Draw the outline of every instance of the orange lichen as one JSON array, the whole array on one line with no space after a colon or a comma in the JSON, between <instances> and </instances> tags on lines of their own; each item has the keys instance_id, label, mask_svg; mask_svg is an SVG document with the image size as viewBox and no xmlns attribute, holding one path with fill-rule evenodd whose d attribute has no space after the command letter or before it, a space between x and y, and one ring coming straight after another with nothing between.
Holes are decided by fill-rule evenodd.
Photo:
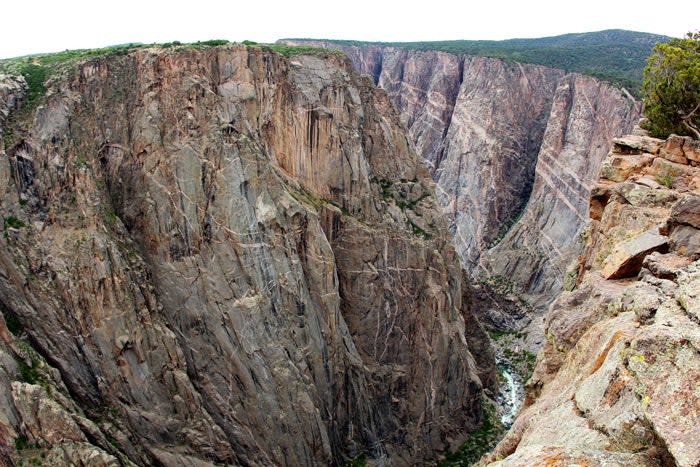
<instances>
[{"instance_id":1,"label":"orange lichen","mask_svg":"<svg viewBox=\"0 0 700 467\"><path fill-rule=\"evenodd\" d=\"M590 371L589 370L589 375L594 373L601 367L607 356L610 350L615 344L624 334L622 330L617 330L613 335L606 345L604 349L597 357Z\"/></svg>"}]
</instances>

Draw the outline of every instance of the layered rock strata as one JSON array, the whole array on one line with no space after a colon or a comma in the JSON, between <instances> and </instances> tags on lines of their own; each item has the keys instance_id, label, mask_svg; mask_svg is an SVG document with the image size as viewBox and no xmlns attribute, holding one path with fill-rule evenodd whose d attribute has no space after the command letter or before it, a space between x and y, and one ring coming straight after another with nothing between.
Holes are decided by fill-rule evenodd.
<instances>
[{"instance_id":1,"label":"layered rock strata","mask_svg":"<svg viewBox=\"0 0 700 467\"><path fill-rule=\"evenodd\" d=\"M697 390L700 379L700 159L700 144L686 138L672 137L666 141L640 136L631 136L615 140L612 151L603 164L600 181L594 188L590 208L592 222L585 255L581 256L579 275L574 290L562 294L554 301L546 318L546 341L529 384L526 402L510 431L485 462L500 466L559 465L674 465L689 467L700 465L700 395Z\"/></svg>"},{"instance_id":2,"label":"layered rock strata","mask_svg":"<svg viewBox=\"0 0 700 467\"><path fill-rule=\"evenodd\" d=\"M413 152L385 94L355 74L344 57L296 56L290 60L264 49L232 46L214 48L138 49L91 59L52 79L41 105L16 113L0 161L0 211L4 219L0 253L0 303L7 326L1 324L0 457L7 461L41 455L58 465L291 465L334 464L361 455L404 463L424 462L454 443L479 423L482 386L493 382L493 360L486 337L466 306L467 289L426 169ZM5 108L14 108L2 86Z\"/></svg>"},{"instance_id":3,"label":"layered rock strata","mask_svg":"<svg viewBox=\"0 0 700 467\"><path fill-rule=\"evenodd\" d=\"M577 237L586 225L589 193L612 138L629 132L639 118L640 104L624 91L592 78L542 66L513 63L483 57L461 56L432 51L420 51L374 45L352 46L326 42L302 42L340 49L350 57L356 69L373 76L377 84L385 90L398 111L412 141L430 168L438 187L440 204L447 215L464 268L474 276L487 280L506 278L520 297L536 308L543 309L561 288L564 274L570 261L580 253Z\"/></svg>"}]
</instances>

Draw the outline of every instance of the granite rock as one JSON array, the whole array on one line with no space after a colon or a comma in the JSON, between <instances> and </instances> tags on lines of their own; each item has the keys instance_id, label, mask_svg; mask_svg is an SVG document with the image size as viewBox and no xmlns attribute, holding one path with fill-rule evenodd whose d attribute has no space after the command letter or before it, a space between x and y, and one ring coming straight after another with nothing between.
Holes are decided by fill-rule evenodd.
<instances>
[{"instance_id":1,"label":"granite rock","mask_svg":"<svg viewBox=\"0 0 700 467\"><path fill-rule=\"evenodd\" d=\"M292 61L267 49L241 46L175 49L143 48L83 60L51 82L49 92L32 112L24 113L0 161L0 211L6 219L0 251L0 304L16 335L7 334L7 381L26 379L13 347L31 348L40 364L46 389L17 384L0 392L0 443L9 457L15 456L14 436L32 437L43 450L56 438L64 442L46 455L63 461L110 465L112 455L123 465L204 465L208 464L297 465L341 463L361 455L401 463L427 462L480 423L483 378L494 375L493 360L472 357L469 348L489 346L486 335L472 318L457 256L436 202L430 174L415 154L385 93L356 74L345 57L294 56ZM56 420L55 433L43 431L42 419Z\"/></svg>"}]
</instances>

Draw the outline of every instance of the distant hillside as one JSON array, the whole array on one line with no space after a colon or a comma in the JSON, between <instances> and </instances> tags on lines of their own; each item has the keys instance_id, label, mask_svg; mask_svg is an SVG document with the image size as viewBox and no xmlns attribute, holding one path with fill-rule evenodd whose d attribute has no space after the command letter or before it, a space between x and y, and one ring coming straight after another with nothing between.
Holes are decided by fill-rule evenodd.
<instances>
[{"instance_id":1,"label":"distant hillside","mask_svg":"<svg viewBox=\"0 0 700 467\"><path fill-rule=\"evenodd\" d=\"M348 45L362 45L373 44L403 47L421 50L438 50L451 53L485 56L526 63L534 63L591 75L625 87L635 94L639 91L646 59L656 42L669 40L667 36L615 29L596 32L567 34L558 36L528 39L512 39L499 41L473 40L440 41L428 42L369 42L342 40L324 40L333 43Z\"/></svg>"}]
</instances>

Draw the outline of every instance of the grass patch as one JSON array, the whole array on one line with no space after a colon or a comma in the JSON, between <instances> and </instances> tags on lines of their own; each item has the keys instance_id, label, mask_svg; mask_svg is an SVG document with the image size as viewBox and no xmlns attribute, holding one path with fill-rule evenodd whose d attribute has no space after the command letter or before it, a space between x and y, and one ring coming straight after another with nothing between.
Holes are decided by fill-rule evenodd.
<instances>
[{"instance_id":1,"label":"grass patch","mask_svg":"<svg viewBox=\"0 0 700 467\"><path fill-rule=\"evenodd\" d=\"M498 418L496 414L496 409L491 403L487 402L483 405L484 418L479 429L469 434L463 445L453 453L446 453L444 460L440 461L438 465L442 467L470 466L475 464L485 454L492 450L501 438L505 430Z\"/></svg>"},{"instance_id":2,"label":"grass patch","mask_svg":"<svg viewBox=\"0 0 700 467\"><path fill-rule=\"evenodd\" d=\"M297 55L313 55L322 57L337 56L345 56L341 50L303 45L297 46L282 44L265 44L264 46L286 57L289 57Z\"/></svg>"},{"instance_id":3,"label":"grass patch","mask_svg":"<svg viewBox=\"0 0 700 467\"><path fill-rule=\"evenodd\" d=\"M28 449L38 449L38 444L34 443L30 443L28 438L24 435L20 433L14 440L14 444L17 451L20 451Z\"/></svg>"},{"instance_id":4,"label":"grass patch","mask_svg":"<svg viewBox=\"0 0 700 467\"><path fill-rule=\"evenodd\" d=\"M412 231L413 234L419 236L423 237L426 241L432 238L432 234L429 233L409 219L407 219L407 223L410 227Z\"/></svg>"},{"instance_id":5,"label":"grass patch","mask_svg":"<svg viewBox=\"0 0 700 467\"><path fill-rule=\"evenodd\" d=\"M655 175L655 179L659 184L664 186L667 188L673 188L674 177L674 173L671 169L667 169L664 173Z\"/></svg>"},{"instance_id":6,"label":"grass patch","mask_svg":"<svg viewBox=\"0 0 700 467\"><path fill-rule=\"evenodd\" d=\"M342 464L343 467L363 467L366 465L367 461L367 456L363 454L351 460L347 461Z\"/></svg>"},{"instance_id":7,"label":"grass patch","mask_svg":"<svg viewBox=\"0 0 700 467\"><path fill-rule=\"evenodd\" d=\"M37 54L11 58L0 60L0 72L15 75L23 75L27 81L31 91L32 84L30 78L34 83L35 89L41 92L41 87L50 76L58 69L65 65L69 65L79 60L87 58L110 54L119 55L126 54L130 49L142 46L135 44L127 44L103 48L67 50L60 52L44 54Z\"/></svg>"},{"instance_id":8,"label":"grass patch","mask_svg":"<svg viewBox=\"0 0 700 467\"><path fill-rule=\"evenodd\" d=\"M39 100L46 92L46 88L44 84L49 74L49 68L40 64L32 63L28 63L20 66L20 73L25 79L28 85L28 89L26 98L28 103L32 104Z\"/></svg>"},{"instance_id":9,"label":"grass patch","mask_svg":"<svg viewBox=\"0 0 700 467\"><path fill-rule=\"evenodd\" d=\"M491 249L500 243L510 230L522 217L524 213L527 206L528 201L527 199L522 201L515 214L504 223L500 227L496 237L487 244L486 248Z\"/></svg>"},{"instance_id":10,"label":"grass patch","mask_svg":"<svg viewBox=\"0 0 700 467\"><path fill-rule=\"evenodd\" d=\"M518 331L514 331L502 330L492 329L494 330L486 330L492 340L499 340L505 337L510 336L516 339L527 337L525 334Z\"/></svg>"},{"instance_id":11,"label":"grass patch","mask_svg":"<svg viewBox=\"0 0 700 467\"><path fill-rule=\"evenodd\" d=\"M489 276L481 281L482 283L488 285L495 291L503 295L510 294L513 290L514 285L512 281L501 275L497 275Z\"/></svg>"},{"instance_id":12,"label":"grass patch","mask_svg":"<svg viewBox=\"0 0 700 467\"><path fill-rule=\"evenodd\" d=\"M393 185L393 181L386 179L377 179L375 180L379 183L381 190L381 194L383 198L388 199L393 199L393 197L391 193L391 189Z\"/></svg>"},{"instance_id":13,"label":"grass patch","mask_svg":"<svg viewBox=\"0 0 700 467\"><path fill-rule=\"evenodd\" d=\"M84 169L89 168L89 162L86 156L82 155L78 155L73 159L73 164L76 169Z\"/></svg>"},{"instance_id":14,"label":"grass patch","mask_svg":"<svg viewBox=\"0 0 700 467\"><path fill-rule=\"evenodd\" d=\"M228 40L222 39L211 39L213 40L199 41L191 43L183 43L179 41L174 41L165 43L157 44L152 44L152 46L163 48L183 47L186 48L212 47L219 46L228 45L232 43Z\"/></svg>"},{"instance_id":15,"label":"grass patch","mask_svg":"<svg viewBox=\"0 0 700 467\"><path fill-rule=\"evenodd\" d=\"M40 385L48 392L50 392L50 386L49 381L42 370L42 359L38 352L25 340L19 340L17 343L19 355L14 358L18 366L20 374L20 380L26 383Z\"/></svg>"},{"instance_id":16,"label":"grass patch","mask_svg":"<svg viewBox=\"0 0 700 467\"><path fill-rule=\"evenodd\" d=\"M6 326L11 333L16 336L22 333L23 327L18 319L14 314L7 312L3 309L3 313Z\"/></svg>"},{"instance_id":17,"label":"grass patch","mask_svg":"<svg viewBox=\"0 0 700 467\"><path fill-rule=\"evenodd\" d=\"M26 224L20 219L12 215L4 217L4 229L11 228L19 229L20 228L26 227Z\"/></svg>"},{"instance_id":18,"label":"grass patch","mask_svg":"<svg viewBox=\"0 0 700 467\"><path fill-rule=\"evenodd\" d=\"M536 359L536 355L526 350L516 352L508 348L503 348L503 356L510 362L513 369L518 372L523 382L527 381L534 371Z\"/></svg>"},{"instance_id":19,"label":"grass patch","mask_svg":"<svg viewBox=\"0 0 700 467\"><path fill-rule=\"evenodd\" d=\"M241 44L251 47L256 47L269 49L286 57L289 57L297 55L313 55L322 57L337 56L342 56L346 55L342 51L335 49L303 45L272 44L260 43L249 40L244 40Z\"/></svg>"}]
</instances>

